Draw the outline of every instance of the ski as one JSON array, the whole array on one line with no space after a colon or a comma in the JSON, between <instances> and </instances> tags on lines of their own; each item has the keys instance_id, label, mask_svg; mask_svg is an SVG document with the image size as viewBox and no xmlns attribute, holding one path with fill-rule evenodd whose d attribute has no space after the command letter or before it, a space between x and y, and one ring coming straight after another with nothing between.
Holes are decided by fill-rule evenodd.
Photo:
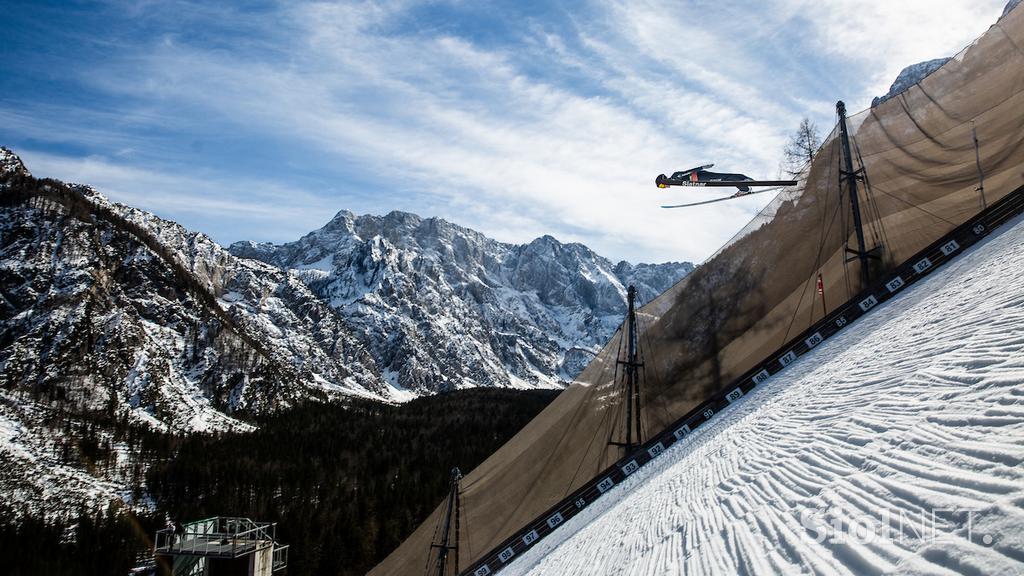
<instances>
[{"instance_id":1,"label":"ski","mask_svg":"<svg viewBox=\"0 0 1024 576\"><path fill-rule=\"evenodd\" d=\"M786 186L775 186L777 187L767 188L763 190L759 190L741 194L698 202L674 205L662 205L661 208L666 208L664 209L689 207L713 203L741 198L756 194L783 189Z\"/></svg>"},{"instance_id":2,"label":"ski","mask_svg":"<svg viewBox=\"0 0 1024 576\"><path fill-rule=\"evenodd\" d=\"M662 174L655 180L659 188L666 188L671 186L690 187L739 187L776 186L780 187L785 186L791 186L798 183L794 180L764 180L760 181L754 180L703 180L695 181L675 179L666 177Z\"/></svg>"}]
</instances>

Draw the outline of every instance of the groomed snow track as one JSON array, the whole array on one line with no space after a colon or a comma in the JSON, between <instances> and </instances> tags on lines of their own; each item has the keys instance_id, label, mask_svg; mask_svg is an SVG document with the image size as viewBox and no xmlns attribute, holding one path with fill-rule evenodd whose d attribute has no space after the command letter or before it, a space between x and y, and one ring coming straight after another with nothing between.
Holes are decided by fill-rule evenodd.
<instances>
[{"instance_id":1,"label":"groomed snow track","mask_svg":"<svg viewBox=\"0 0 1024 576\"><path fill-rule=\"evenodd\" d=\"M666 449L714 418L722 410L783 370L797 359L839 332L876 307L932 273L986 236L993 230L1024 211L1024 187L1015 190L915 255L884 277L796 337L727 387L725 392L705 402L647 441L640 449L618 461L511 536L461 573L467 576L488 576L500 571L552 533L565 522L585 510L607 492L663 453Z\"/></svg>"}]
</instances>

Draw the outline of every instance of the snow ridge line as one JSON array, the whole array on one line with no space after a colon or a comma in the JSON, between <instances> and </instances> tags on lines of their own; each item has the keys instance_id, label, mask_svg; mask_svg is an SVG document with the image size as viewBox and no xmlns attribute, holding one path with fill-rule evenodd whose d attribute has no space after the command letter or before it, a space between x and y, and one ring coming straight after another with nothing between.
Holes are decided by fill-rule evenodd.
<instances>
[{"instance_id":1,"label":"snow ridge line","mask_svg":"<svg viewBox=\"0 0 1024 576\"><path fill-rule=\"evenodd\" d=\"M783 370L795 360L881 304L931 273L983 238L996 228L1024 211L1024 187L1020 187L942 237L887 274L885 281L877 281L784 345L766 359L739 378L724 392L704 402L647 442L639 449L624 457L539 516L462 572L459 576L489 576L502 570L519 554L527 550L636 471L757 386Z\"/></svg>"}]
</instances>

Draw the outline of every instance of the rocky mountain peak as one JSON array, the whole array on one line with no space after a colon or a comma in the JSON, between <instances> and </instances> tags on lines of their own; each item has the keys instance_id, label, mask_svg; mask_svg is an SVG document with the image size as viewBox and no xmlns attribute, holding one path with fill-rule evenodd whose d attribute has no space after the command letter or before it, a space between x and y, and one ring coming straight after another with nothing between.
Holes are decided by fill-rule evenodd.
<instances>
[{"instance_id":1,"label":"rocky mountain peak","mask_svg":"<svg viewBox=\"0 0 1024 576\"><path fill-rule=\"evenodd\" d=\"M295 274L353 325L393 388L422 394L470 386L557 386L573 378L589 358L577 349L596 349L615 331L625 311L625 285L636 282L647 299L663 291L693 268L688 262L653 265L614 264L579 243L564 244L548 234L523 245L506 244L440 218L425 218L406 212L354 216L343 210L329 224L293 242L271 247L238 242L229 249L237 256L259 259Z\"/></svg>"},{"instance_id":2,"label":"rocky mountain peak","mask_svg":"<svg viewBox=\"0 0 1024 576\"><path fill-rule=\"evenodd\" d=\"M6 175L19 174L27 176L31 176L31 174L25 166L20 157L8 148L4 147L0 147L0 175Z\"/></svg>"},{"instance_id":3,"label":"rocky mountain peak","mask_svg":"<svg viewBox=\"0 0 1024 576\"><path fill-rule=\"evenodd\" d=\"M1000 18L1004 17L1008 14L1021 3L1021 0L1009 0L1005 6Z\"/></svg>"},{"instance_id":4,"label":"rocky mountain peak","mask_svg":"<svg viewBox=\"0 0 1024 576\"><path fill-rule=\"evenodd\" d=\"M355 230L360 237L366 239L376 236L381 236L387 238L393 242L399 243L412 237L413 233L422 224L422 219L418 215L400 211L393 211L384 216L364 215L355 218Z\"/></svg>"},{"instance_id":5,"label":"rocky mountain peak","mask_svg":"<svg viewBox=\"0 0 1024 576\"><path fill-rule=\"evenodd\" d=\"M355 234L355 225L356 215L348 210L341 210L324 226L324 230L327 230L341 232L346 232L350 234Z\"/></svg>"},{"instance_id":6,"label":"rocky mountain peak","mask_svg":"<svg viewBox=\"0 0 1024 576\"><path fill-rule=\"evenodd\" d=\"M528 244L526 249L538 254L547 253L554 255L563 248L563 244L554 237L550 235L544 235L535 239Z\"/></svg>"},{"instance_id":7,"label":"rocky mountain peak","mask_svg":"<svg viewBox=\"0 0 1024 576\"><path fill-rule=\"evenodd\" d=\"M919 82L937 70L949 61L951 57L944 57L917 63L906 67L900 72L887 93L872 100L871 106L874 107L898 95ZM1022 0L1009 0L1000 15L1000 19L1006 16L1020 4Z\"/></svg>"},{"instance_id":8,"label":"rocky mountain peak","mask_svg":"<svg viewBox=\"0 0 1024 576\"><path fill-rule=\"evenodd\" d=\"M875 97L872 102L872 107L876 106L898 95L922 80L949 61L950 57L946 57L926 61L911 65L906 67L900 72L885 96Z\"/></svg>"}]
</instances>

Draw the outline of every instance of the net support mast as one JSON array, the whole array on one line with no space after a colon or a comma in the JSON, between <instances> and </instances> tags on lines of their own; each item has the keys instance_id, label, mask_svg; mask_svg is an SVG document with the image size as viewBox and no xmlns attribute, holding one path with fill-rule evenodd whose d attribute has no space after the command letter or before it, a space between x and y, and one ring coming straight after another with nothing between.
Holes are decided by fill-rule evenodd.
<instances>
[{"instance_id":1,"label":"net support mast","mask_svg":"<svg viewBox=\"0 0 1024 576\"><path fill-rule=\"evenodd\" d=\"M864 168L854 169L846 118L846 108L843 101L838 101L836 107L838 115L844 166L839 170L840 178L840 190L844 181L847 185L851 205L857 243L857 251L847 247L846 251L852 255L847 261L859 259L861 266L861 274L864 288L870 284L869 258L875 257L872 253L877 249L867 250L866 248L861 213L859 204L858 181L864 179Z\"/></svg>"},{"instance_id":2,"label":"net support mast","mask_svg":"<svg viewBox=\"0 0 1024 576\"><path fill-rule=\"evenodd\" d=\"M619 359L617 363L624 366L624 373L626 405L625 442L610 442L610 444L624 447L627 453L642 444L641 405L638 371L644 364L638 360L638 340L635 304L636 296L636 290L634 286L630 285L627 290L627 311L625 336L627 340L627 355L625 360ZM633 436L635 431L635 442Z\"/></svg>"},{"instance_id":3,"label":"net support mast","mask_svg":"<svg viewBox=\"0 0 1024 576\"><path fill-rule=\"evenodd\" d=\"M458 562L458 554L460 514L460 483L462 475L458 467L454 467L451 472L450 486L440 543L431 543L431 549L438 549L436 568L432 573L437 576L448 576L449 573L457 575L459 571ZM453 570L449 571L449 552L454 552ZM452 542L454 533L454 545Z\"/></svg>"},{"instance_id":4,"label":"net support mast","mask_svg":"<svg viewBox=\"0 0 1024 576\"><path fill-rule=\"evenodd\" d=\"M984 174L980 158L980 146L974 121L972 119L971 126L972 138L975 150L976 164L978 174L979 184L976 190L980 192L982 205L982 209L987 209L987 204L984 186Z\"/></svg>"}]
</instances>

